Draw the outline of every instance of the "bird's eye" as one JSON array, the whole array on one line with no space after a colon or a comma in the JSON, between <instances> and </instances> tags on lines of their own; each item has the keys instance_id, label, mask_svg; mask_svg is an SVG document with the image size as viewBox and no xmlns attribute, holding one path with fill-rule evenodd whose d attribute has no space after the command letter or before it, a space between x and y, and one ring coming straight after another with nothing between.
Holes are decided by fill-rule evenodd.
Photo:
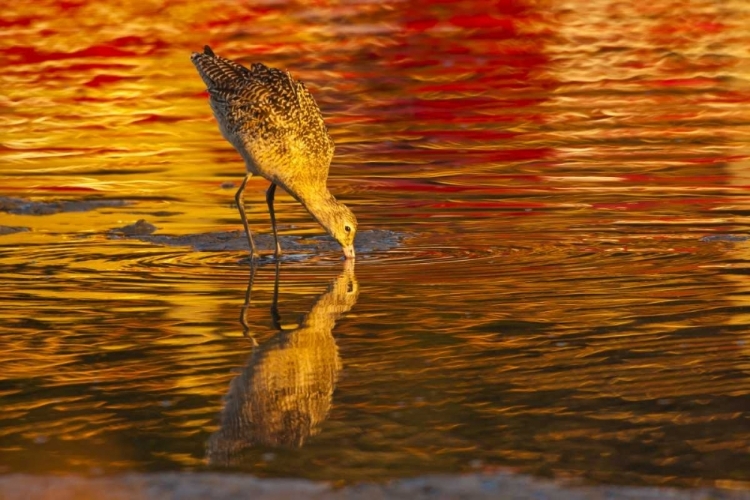
<instances>
[{"instance_id":1,"label":"bird's eye","mask_svg":"<svg viewBox=\"0 0 750 500\"><path fill-rule=\"evenodd\" d=\"M350 233L351 231L351 227L349 225L345 225L345 228L344 228L347 233Z\"/></svg>"}]
</instances>

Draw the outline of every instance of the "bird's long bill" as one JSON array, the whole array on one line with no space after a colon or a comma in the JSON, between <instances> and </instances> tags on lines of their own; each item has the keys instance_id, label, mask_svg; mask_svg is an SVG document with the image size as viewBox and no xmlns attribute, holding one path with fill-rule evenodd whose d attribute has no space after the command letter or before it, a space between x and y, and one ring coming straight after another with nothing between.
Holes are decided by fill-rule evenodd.
<instances>
[{"instance_id":1,"label":"bird's long bill","mask_svg":"<svg viewBox=\"0 0 750 500\"><path fill-rule=\"evenodd\" d=\"M355 258L355 254L354 245L349 245L351 246L343 247L343 251L346 258L347 259L353 259Z\"/></svg>"}]
</instances>

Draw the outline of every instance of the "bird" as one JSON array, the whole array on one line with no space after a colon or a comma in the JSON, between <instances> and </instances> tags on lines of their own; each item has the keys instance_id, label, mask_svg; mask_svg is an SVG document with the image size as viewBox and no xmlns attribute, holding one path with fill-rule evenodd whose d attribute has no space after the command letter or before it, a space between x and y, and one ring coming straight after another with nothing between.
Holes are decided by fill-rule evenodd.
<instances>
[{"instance_id":1,"label":"bird","mask_svg":"<svg viewBox=\"0 0 750 500\"><path fill-rule=\"evenodd\" d=\"M266 192L266 200L270 215L275 244L274 256L278 260L282 253L278 238L273 198L278 185L304 206L316 221L340 244L346 259L355 259L354 240L357 228L357 219L351 210L333 196L327 187L327 178L335 146L329 134L321 112L312 95L303 83L294 79L289 72L269 67L257 62L247 67L218 55L206 44L202 53L192 52L191 59L207 88L210 105L222 135L239 153L245 162L246 174L235 197L250 248L251 260L259 255L252 237L244 207L243 194L247 182L252 175L261 176L271 183Z\"/></svg>"}]
</instances>

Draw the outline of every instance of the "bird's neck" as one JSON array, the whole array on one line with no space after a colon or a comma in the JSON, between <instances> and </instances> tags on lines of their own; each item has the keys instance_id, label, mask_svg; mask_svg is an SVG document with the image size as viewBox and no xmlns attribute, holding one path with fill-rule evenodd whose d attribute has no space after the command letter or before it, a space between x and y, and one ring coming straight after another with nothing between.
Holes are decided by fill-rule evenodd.
<instances>
[{"instance_id":1,"label":"bird's neck","mask_svg":"<svg viewBox=\"0 0 750 500\"><path fill-rule=\"evenodd\" d=\"M299 201L311 211L315 208L329 209L337 207L338 203L335 197L326 188L320 189L322 190L308 191L300 194Z\"/></svg>"},{"instance_id":2,"label":"bird's neck","mask_svg":"<svg viewBox=\"0 0 750 500\"><path fill-rule=\"evenodd\" d=\"M326 189L310 193L306 193L302 196L300 196L299 200L312 216L328 231L330 225L335 218L335 214L340 211L339 204L334 196Z\"/></svg>"}]
</instances>

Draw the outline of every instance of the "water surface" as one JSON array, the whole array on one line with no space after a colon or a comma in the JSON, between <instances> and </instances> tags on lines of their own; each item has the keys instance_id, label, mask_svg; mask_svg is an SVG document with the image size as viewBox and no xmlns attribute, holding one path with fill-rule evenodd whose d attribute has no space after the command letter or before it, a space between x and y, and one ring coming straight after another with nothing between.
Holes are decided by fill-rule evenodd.
<instances>
[{"instance_id":1,"label":"water surface","mask_svg":"<svg viewBox=\"0 0 750 500\"><path fill-rule=\"evenodd\" d=\"M750 9L745 1L655 1L645 4L570 2L322 2L317 4L160 1L112 4L81 1L7 5L0 16L2 73L0 161L0 470L55 473L173 470L238 470L258 475L353 481L502 468L604 483L750 488L750 332L748 260L750 121ZM285 68L311 88L337 145L328 185L359 217L358 258L351 269L298 202L277 192L277 216L288 253L277 269L267 258L253 274L238 247L195 244L239 239L241 226L232 198L244 171L239 155L221 138L188 55L207 43L227 57ZM244 198L252 227L263 239L270 231L262 179L250 181ZM141 220L157 228L140 239L121 230Z\"/></svg>"}]
</instances>

